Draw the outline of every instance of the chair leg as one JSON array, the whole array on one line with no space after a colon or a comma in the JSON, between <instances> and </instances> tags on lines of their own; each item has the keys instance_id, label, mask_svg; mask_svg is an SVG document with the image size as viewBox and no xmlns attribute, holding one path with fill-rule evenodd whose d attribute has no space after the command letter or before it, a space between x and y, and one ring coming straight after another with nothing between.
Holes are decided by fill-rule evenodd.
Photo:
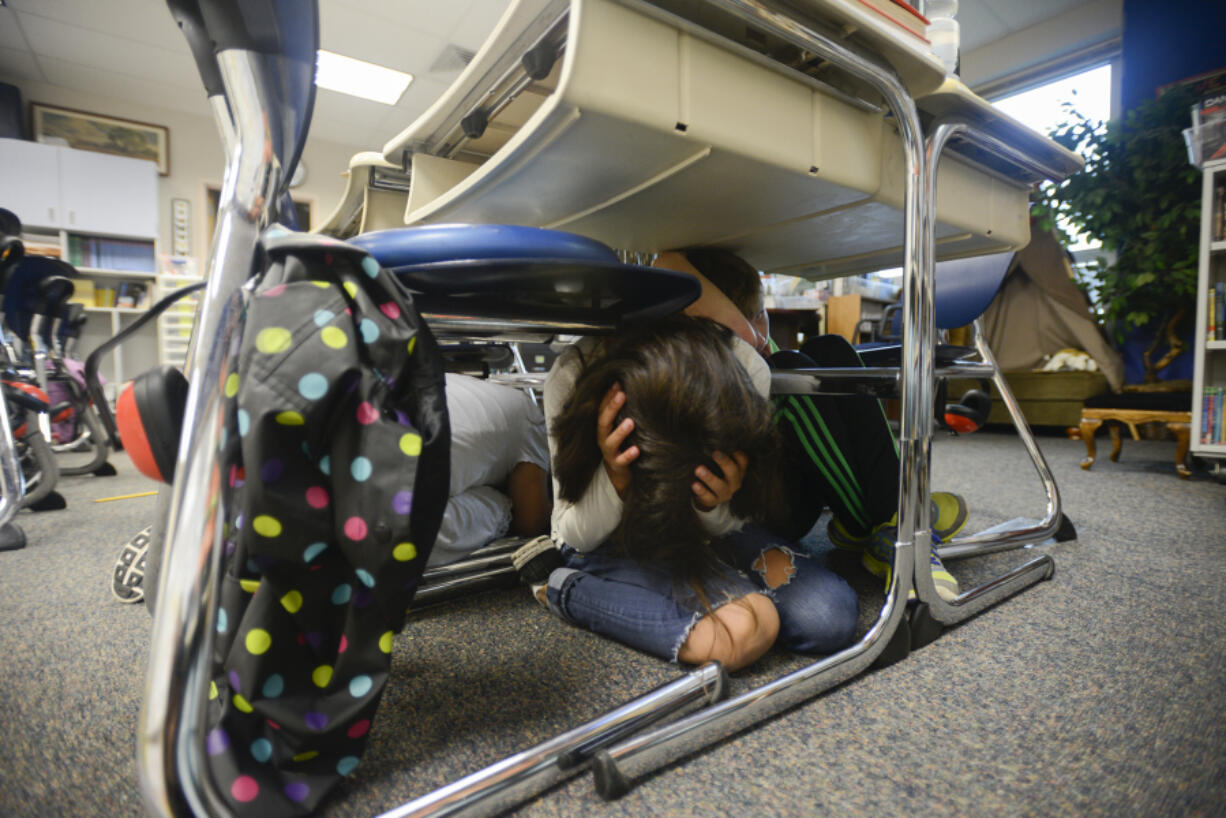
<instances>
[{"instance_id":1,"label":"chair leg","mask_svg":"<svg viewBox=\"0 0 1226 818\"><path fill-rule=\"evenodd\" d=\"M1082 470L1089 470L1095 461L1096 455L1096 446L1094 438L1095 433L1101 425L1102 421L1098 419L1089 419L1083 417L1080 422L1080 430L1081 436L1085 443L1087 451L1087 455L1080 463Z\"/></svg>"},{"instance_id":2,"label":"chair leg","mask_svg":"<svg viewBox=\"0 0 1226 818\"><path fill-rule=\"evenodd\" d=\"M1192 474L1191 470L1187 465L1187 457L1190 445L1190 424L1185 422L1168 422L1167 427L1175 434L1177 443L1176 458L1176 471L1181 478L1188 479Z\"/></svg>"},{"instance_id":3,"label":"chair leg","mask_svg":"<svg viewBox=\"0 0 1226 818\"><path fill-rule=\"evenodd\" d=\"M1112 441L1112 451L1108 458L1113 462L1118 462L1122 447L1122 430L1119 423L1112 422L1108 424L1109 431ZM1135 427L1130 426L1132 434L1134 440L1138 439Z\"/></svg>"}]
</instances>

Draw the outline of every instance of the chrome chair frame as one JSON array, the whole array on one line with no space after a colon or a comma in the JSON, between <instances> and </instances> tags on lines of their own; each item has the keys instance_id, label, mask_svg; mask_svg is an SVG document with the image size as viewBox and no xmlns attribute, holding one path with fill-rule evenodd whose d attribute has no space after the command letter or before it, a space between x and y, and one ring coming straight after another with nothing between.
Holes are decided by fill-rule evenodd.
<instances>
[{"instance_id":1,"label":"chrome chair frame","mask_svg":"<svg viewBox=\"0 0 1226 818\"><path fill-rule=\"evenodd\" d=\"M234 353L246 301L252 249L260 230L273 219L273 209L302 144L310 114L309 68L278 55L230 48L216 55L225 97L210 96L229 155L218 222L207 269L207 284L189 354L190 390L174 485L160 504L158 525L166 534L166 549L138 739L139 766L147 809L158 815L229 815L226 805L205 771L203 707L209 674L221 568L221 520L226 517L215 479L221 422L220 376ZM928 503L935 368L933 259L936 167L947 142L954 134L1005 158L1016 152L973 129L969 123L940 123L925 141L915 101L895 72L880 61L754 0L707 0L712 5L825 59L876 90L884 100L902 139L906 171L904 194L903 363L899 371L866 373L897 382L901 396L898 538L890 584L878 620L854 646L764 685L596 753L594 768L599 790L615 796L639 776L815 696L868 668L885 648L904 618L908 593L912 587L942 623L968 618L1052 573L1051 557L1042 555L946 603L936 595L927 560L916 560L916 543L928 544L931 523ZM463 814L483 814L509 806L508 791L520 798L551 783L569 744L558 738L389 813L398 816L451 814L452 796L463 797ZM1041 526L981 540L967 538L947 547L948 556L964 556L1047 538L1059 517L1059 496L1032 438L1027 445L1049 489L1049 512ZM708 682L686 684L684 676L661 707L660 713L695 704ZM962 364L940 374L989 373L991 353L977 340L984 364ZM795 388L814 389L813 381L847 376L819 370L794 373ZM481 322L475 316L436 316L441 326L466 330ZM525 758L553 757L549 773ZM556 327L520 327L514 329L558 331ZM1020 154L1016 159L1027 167L1036 164ZM603 742L621 736L602 731ZM487 333L506 329L485 325Z\"/></svg>"},{"instance_id":2,"label":"chrome chair frame","mask_svg":"<svg viewBox=\"0 0 1226 818\"><path fill-rule=\"evenodd\" d=\"M8 418L7 404L2 390L0 390L0 528L9 523L19 510L24 493L24 484Z\"/></svg>"}]
</instances>

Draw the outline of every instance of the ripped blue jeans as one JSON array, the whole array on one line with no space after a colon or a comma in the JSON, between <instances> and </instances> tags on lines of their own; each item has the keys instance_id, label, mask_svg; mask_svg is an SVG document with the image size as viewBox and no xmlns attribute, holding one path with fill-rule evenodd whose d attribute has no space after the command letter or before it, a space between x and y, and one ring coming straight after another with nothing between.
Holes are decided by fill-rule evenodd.
<instances>
[{"instance_id":1,"label":"ripped blue jeans","mask_svg":"<svg viewBox=\"0 0 1226 818\"><path fill-rule=\"evenodd\" d=\"M694 589L658 566L618 555L608 543L587 554L562 546L564 566L554 570L549 578L546 601L551 610L568 622L673 662L694 625L704 616L724 604L752 593L762 593L774 602L780 618L780 632L775 644L785 649L805 653L829 654L851 643L859 616L856 594L842 578L763 529L750 525L715 540L710 543L719 560L714 573L701 582L710 608L704 606ZM766 559L766 552L777 548L785 559Z\"/></svg>"}]
</instances>

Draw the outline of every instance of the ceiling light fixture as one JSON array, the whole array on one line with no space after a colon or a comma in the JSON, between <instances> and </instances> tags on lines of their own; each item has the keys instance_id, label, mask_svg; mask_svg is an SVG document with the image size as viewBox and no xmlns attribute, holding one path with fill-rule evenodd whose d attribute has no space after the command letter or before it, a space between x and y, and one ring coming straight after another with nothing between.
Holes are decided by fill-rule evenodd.
<instances>
[{"instance_id":1,"label":"ceiling light fixture","mask_svg":"<svg viewBox=\"0 0 1226 818\"><path fill-rule=\"evenodd\" d=\"M320 49L317 53L316 86L389 105L395 105L414 78L411 74Z\"/></svg>"}]
</instances>

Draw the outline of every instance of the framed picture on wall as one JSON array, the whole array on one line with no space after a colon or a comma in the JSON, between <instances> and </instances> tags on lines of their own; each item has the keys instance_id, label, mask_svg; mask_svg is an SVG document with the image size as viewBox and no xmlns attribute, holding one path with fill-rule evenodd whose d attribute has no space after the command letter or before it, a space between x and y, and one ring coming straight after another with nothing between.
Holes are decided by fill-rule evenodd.
<instances>
[{"instance_id":1,"label":"framed picture on wall","mask_svg":"<svg viewBox=\"0 0 1226 818\"><path fill-rule=\"evenodd\" d=\"M150 160L157 164L159 175L169 175L169 134L168 127L31 102L31 122L34 141L50 144L59 144L74 148Z\"/></svg>"}]
</instances>

